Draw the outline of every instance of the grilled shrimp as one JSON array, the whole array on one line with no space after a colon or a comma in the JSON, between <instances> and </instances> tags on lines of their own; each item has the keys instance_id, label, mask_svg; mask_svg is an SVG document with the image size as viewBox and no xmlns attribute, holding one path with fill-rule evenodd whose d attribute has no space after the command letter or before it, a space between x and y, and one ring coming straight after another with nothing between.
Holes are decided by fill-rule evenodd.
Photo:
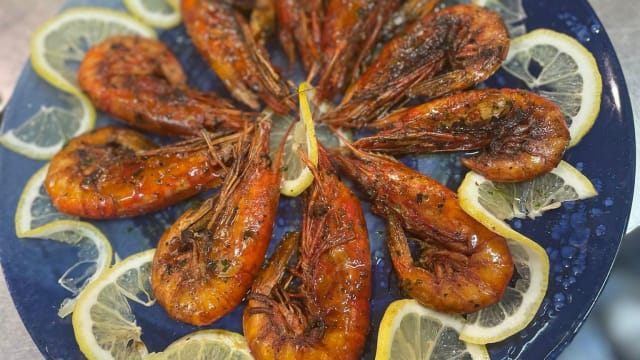
<instances>
[{"instance_id":1,"label":"grilled shrimp","mask_svg":"<svg viewBox=\"0 0 640 360\"><path fill-rule=\"evenodd\" d=\"M492 232L465 213L460 207L455 193L427 176L407 167L392 159L355 150L355 159L337 153L333 158L340 169L364 191L371 202L373 212L387 219L389 230L388 246L400 286L412 297L424 305L440 311L454 313L470 313L497 302L501 297L512 276L513 262L504 238ZM421 251L417 258L413 259L404 231L408 232L417 242Z\"/></svg>"},{"instance_id":2,"label":"grilled shrimp","mask_svg":"<svg viewBox=\"0 0 640 360\"><path fill-rule=\"evenodd\" d=\"M182 0L181 5L183 19L188 33L194 44L223 82L230 92L232 96L253 109L259 109L258 97L262 99L267 105L277 112L282 113L295 109L295 102L289 97L290 93L289 88L269 62L267 53L263 46L256 42L251 32L250 26L244 16L234 5L234 1L216 0Z\"/></svg>"},{"instance_id":3,"label":"grilled shrimp","mask_svg":"<svg viewBox=\"0 0 640 360\"><path fill-rule=\"evenodd\" d=\"M528 180L552 170L561 160L570 140L570 136L564 116L558 106L543 97L527 91L507 89L484 89L468 91L437 99L421 105L397 111L370 124L384 130L375 135L357 140L353 145L360 149L393 154L401 154L463 150L481 150L478 154L462 159L463 164L491 180L507 182Z\"/></svg>"},{"instance_id":4,"label":"grilled shrimp","mask_svg":"<svg viewBox=\"0 0 640 360\"><path fill-rule=\"evenodd\" d=\"M323 56L318 84L318 94L322 97L318 100L325 100L330 101L350 83L352 70L359 68L359 63L372 49L380 34L383 24L392 12L399 7L401 0L328 0L325 18L322 29L321 46Z\"/></svg>"},{"instance_id":5,"label":"grilled shrimp","mask_svg":"<svg viewBox=\"0 0 640 360\"><path fill-rule=\"evenodd\" d=\"M227 144L236 136L207 141L199 138L160 148L136 131L128 129L108 127L75 137L58 153L51 160L44 185L55 207L62 212L86 218L102 219L135 216L158 210L210 188L220 185L225 175L224 166L234 158Z\"/></svg>"},{"instance_id":6,"label":"grilled shrimp","mask_svg":"<svg viewBox=\"0 0 640 360\"><path fill-rule=\"evenodd\" d=\"M509 38L506 27L498 14L475 5L462 4L448 7L438 12L430 12L414 22L384 46L381 52L360 78L348 88L340 105L323 116L322 121L339 126L359 127L364 125L383 114L396 105L410 97L434 97L468 88L483 81L497 70L507 55L509 44Z\"/></svg>"},{"instance_id":7,"label":"grilled shrimp","mask_svg":"<svg viewBox=\"0 0 640 360\"><path fill-rule=\"evenodd\" d=\"M259 120L250 147L234 164L218 196L210 199L186 212L167 230L159 241L152 267L152 286L158 301L172 318L195 325L206 325L215 321L236 307L242 300L262 265L270 240L275 219L279 195L280 169L279 160L272 163L269 154L270 121Z\"/></svg>"},{"instance_id":8,"label":"grilled shrimp","mask_svg":"<svg viewBox=\"0 0 640 360\"><path fill-rule=\"evenodd\" d=\"M301 233L289 233L277 247L268 265L254 282L244 311L243 324L244 333L254 356L259 359L358 359L362 353L369 328L369 304L371 283L371 263L367 230L359 200L337 177L324 151L320 151L319 167L315 172L316 177L312 186L307 192ZM297 253L296 264L289 265L291 259Z\"/></svg>"},{"instance_id":9,"label":"grilled shrimp","mask_svg":"<svg viewBox=\"0 0 640 360\"><path fill-rule=\"evenodd\" d=\"M324 9L322 0L311 0L302 2L298 0L276 0L276 11L278 23L278 37L291 65L295 60L296 47L301 58L302 64L307 71L312 71L313 67L319 65L321 57L321 50L320 46L321 38L321 27L324 17Z\"/></svg>"},{"instance_id":10,"label":"grilled shrimp","mask_svg":"<svg viewBox=\"0 0 640 360\"><path fill-rule=\"evenodd\" d=\"M234 108L230 102L210 92L203 92L188 88L186 76L174 55L163 43L157 40L131 36L112 37L89 49L81 63L78 74L79 85L88 95L97 108L133 126L162 134L185 135L197 135L202 129L213 130L221 128L242 129L245 122L253 118L254 114L240 111Z\"/></svg>"}]
</instances>

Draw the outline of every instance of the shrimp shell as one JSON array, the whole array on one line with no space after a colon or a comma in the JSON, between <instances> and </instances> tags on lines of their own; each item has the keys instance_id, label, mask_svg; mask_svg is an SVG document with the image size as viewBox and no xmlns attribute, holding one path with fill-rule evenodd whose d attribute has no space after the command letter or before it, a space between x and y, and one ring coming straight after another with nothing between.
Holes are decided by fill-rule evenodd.
<instances>
[{"instance_id":1,"label":"shrimp shell","mask_svg":"<svg viewBox=\"0 0 640 360\"><path fill-rule=\"evenodd\" d=\"M513 261L504 238L492 232L465 213L460 207L455 193L436 181L392 159L355 150L356 159L335 153L332 158L339 168L363 190L371 202L374 213L387 219L389 230L388 246L400 287L422 304L440 311L454 313L467 313L479 310L500 300L513 274ZM417 259L413 258L408 246L405 231L415 238L422 250Z\"/></svg>"},{"instance_id":2,"label":"shrimp shell","mask_svg":"<svg viewBox=\"0 0 640 360\"><path fill-rule=\"evenodd\" d=\"M368 236L361 205L357 197L341 182L333 171L325 153L321 148L318 170L312 187L306 192L302 229L302 234L294 233L287 235L277 248L269 264L253 284L243 318L244 333L253 354L259 359L358 359L362 353L369 328L369 302L371 290L371 263ZM289 259L298 251L295 265L288 266Z\"/></svg>"},{"instance_id":3,"label":"shrimp shell","mask_svg":"<svg viewBox=\"0 0 640 360\"><path fill-rule=\"evenodd\" d=\"M99 109L130 125L156 133L184 136L189 135L197 135L203 130L233 129L238 130L242 129L245 123L253 119L255 114L237 110L229 101L218 96L214 93L198 91L187 87L186 76L174 55L163 43L157 40L133 36L113 36L89 49L82 60L78 73L78 81L80 86Z\"/></svg>"},{"instance_id":4,"label":"shrimp shell","mask_svg":"<svg viewBox=\"0 0 640 360\"><path fill-rule=\"evenodd\" d=\"M187 141L170 146L159 148L137 131L122 128L106 127L79 136L73 139L58 153L51 160L44 184L47 192L56 208L62 212L86 218L101 219L137 216L162 209L203 191L220 185L225 175L224 166L232 160L232 152L225 144L228 140L222 139L216 147L216 153L203 138Z\"/></svg>"},{"instance_id":5,"label":"shrimp shell","mask_svg":"<svg viewBox=\"0 0 640 360\"><path fill-rule=\"evenodd\" d=\"M485 80L497 70L506 57L509 46L509 37L504 23L498 14L475 5L467 4L449 6L437 12L430 12L414 22L403 32L395 37L385 46L372 64L358 80L348 88L340 105L323 116L322 121L338 126L360 127L365 125L410 97L434 97L468 88Z\"/></svg>"},{"instance_id":6,"label":"shrimp shell","mask_svg":"<svg viewBox=\"0 0 640 360\"><path fill-rule=\"evenodd\" d=\"M233 97L255 110L260 107L259 98L275 111L279 113L285 113L296 108L295 104L291 98L288 84L281 78L268 60L268 55L265 49L254 39L249 25L241 12L231 2L222 0L182 0L181 8L185 26L196 47L221 79Z\"/></svg>"},{"instance_id":7,"label":"shrimp shell","mask_svg":"<svg viewBox=\"0 0 640 360\"><path fill-rule=\"evenodd\" d=\"M385 129L375 135L357 140L353 146L363 150L397 154L410 154L465 150L480 150L479 153L462 159L463 164L491 180L509 182L529 180L550 171L558 165L568 147L570 136L564 115L556 104L532 92L508 89L483 89L467 91L441 98L410 108L400 110L374 122L370 126Z\"/></svg>"},{"instance_id":8,"label":"shrimp shell","mask_svg":"<svg viewBox=\"0 0 640 360\"><path fill-rule=\"evenodd\" d=\"M152 286L158 301L172 318L195 325L211 324L235 308L241 302L263 263L270 239L275 219L279 196L280 169L279 160L272 164L269 154L270 121L260 120L249 150L236 161L218 196L209 199L202 204L187 211L167 230L159 241L152 267Z\"/></svg>"}]
</instances>

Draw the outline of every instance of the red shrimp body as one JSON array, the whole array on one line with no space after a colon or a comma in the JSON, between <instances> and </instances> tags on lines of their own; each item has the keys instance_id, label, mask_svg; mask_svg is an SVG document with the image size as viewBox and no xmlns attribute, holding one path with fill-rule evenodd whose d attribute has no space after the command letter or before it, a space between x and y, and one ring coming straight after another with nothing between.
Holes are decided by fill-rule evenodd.
<instances>
[{"instance_id":1,"label":"red shrimp body","mask_svg":"<svg viewBox=\"0 0 640 360\"><path fill-rule=\"evenodd\" d=\"M258 359L360 359L369 329L369 304L371 289L371 262L367 230L359 200L336 176L325 154L321 151L315 182L306 192L302 228L302 233L290 233L278 246L269 264L253 284L247 305L244 310L243 325L244 333L253 354ZM295 265L289 261L295 257Z\"/></svg>"},{"instance_id":2,"label":"red shrimp body","mask_svg":"<svg viewBox=\"0 0 640 360\"><path fill-rule=\"evenodd\" d=\"M118 119L138 128L161 134L181 135L197 135L203 130L213 131L219 129L242 129L245 123L253 119L256 114L236 110L232 103L212 92L204 92L188 88L186 76L174 55L163 43L157 40L131 36L117 36L109 38L88 50L81 63L78 73L78 81L80 86L98 109L113 116Z\"/></svg>"},{"instance_id":3,"label":"red shrimp body","mask_svg":"<svg viewBox=\"0 0 640 360\"><path fill-rule=\"evenodd\" d=\"M194 325L206 325L214 322L235 308L241 302L263 263L274 225L279 195L280 170L279 161L272 162L269 156L269 143L270 123L261 120L257 125L250 147L235 163L218 195L187 211L167 230L159 241L152 267L152 286L158 301L172 318Z\"/></svg>"},{"instance_id":4,"label":"red shrimp body","mask_svg":"<svg viewBox=\"0 0 640 360\"><path fill-rule=\"evenodd\" d=\"M215 0L181 0L181 7L184 23L188 33L196 47L222 81L233 97L255 110L260 107L259 98L275 111L282 113L295 109L295 104L291 98L289 88L286 82L282 80L269 61L267 53L263 46L255 40L247 20L233 1Z\"/></svg>"},{"instance_id":5,"label":"red shrimp body","mask_svg":"<svg viewBox=\"0 0 640 360\"><path fill-rule=\"evenodd\" d=\"M466 91L433 100L417 106L396 111L369 124L383 130L375 135L357 140L353 145L359 149L390 154L408 154L468 150L480 150L477 154L463 158L462 163L490 180L506 182L522 181L534 178L552 170L561 160L570 141L570 135L565 118L559 107L552 102L536 94L527 91L507 89L483 89Z\"/></svg>"},{"instance_id":6,"label":"red shrimp body","mask_svg":"<svg viewBox=\"0 0 640 360\"><path fill-rule=\"evenodd\" d=\"M359 79L349 87L341 103L337 108L323 116L322 121L338 126L360 127L382 115L409 97L434 97L468 88L483 81L495 72L505 59L509 48L509 37L504 23L498 14L475 5L461 4L448 7L436 12L430 12L412 23L403 31L386 44L373 62Z\"/></svg>"},{"instance_id":7,"label":"red shrimp body","mask_svg":"<svg viewBox=\"0 0 640 360\"><path fill-rule=\"evenodd\" d=\"M196 139L160 148L140 133L130 129L106 127L75 137L58 153L51 160L44 185L55 207L62 212L86 218L100 219L136 216L159 210L206 190L220 185L226 173L220 164L229 164L233 157L230 147L224 145L225 141L216 146L219 150L212 153L212 149L203 138Z\"/></svg>"},{"instance_id":8,"label":"red shrimp body","mask_svg":"<svg viewBox=\"0 0 640 360\"><path fill-rule=\"evenodd\" d=\"M340 169L364 191L371 202L373 212L387 219L389 230L388 246L400 286L412 297L424 305L440 311L455 313L466 313L473 312L499 301L513 273L513 262L504 238L492 232L465 213L460 207L455 193L432 179L391 159L358 151L355 158L337 154L332 157ZM411 254L405 230L418 243L420 253L414 258Z\"/></svg>"}]
</instances>

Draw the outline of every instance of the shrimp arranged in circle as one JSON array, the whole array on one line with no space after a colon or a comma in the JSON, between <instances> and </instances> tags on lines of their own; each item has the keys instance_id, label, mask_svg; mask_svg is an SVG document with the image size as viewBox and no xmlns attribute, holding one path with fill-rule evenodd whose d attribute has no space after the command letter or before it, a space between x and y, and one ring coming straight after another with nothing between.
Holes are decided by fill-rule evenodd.
<instances>
[{"instance_id":1,"label":"shrimp arranged in circle","mask_svg":"<svg viewBox=\"0 0 640 360\"><path fill-rule=\"evenodd\" d=\"M158 301L172 318L194 325L208 325L235 308L242 300L262 265L271 237L279 198L280 160L272 162L269 156L270 120L259 120L249 148L235 162L218 195L187 211L166 231L159 241L152 267L151 284Z\"/></svg>"},{"instance_id":2,"label":"shrimp arranged in circle","mask_svg":"<svg viewBox=\"0 0 640 360\"><path fill-rule=\"evenodd\" d=\"M106 127L79 136L73 139L58 153L51 160L44 185L55 207L62 212L85 218L102 219L135 216L159 210L206 190L220 185L226 173L225 168L234 158L229 144L239 135L231 135L225 138L209 140L198 138L160 148L138 132L130 129Z\"/></svg>"},{"instance_id":3,"label":"shrimp arranged in circle","mask_svg":"<svg viewBox=\"0 0 640 360\"><path fill-rule=\"evenodd\" d=\"M333 158L340 169L363 190L372 204L372 211L387 219L389 230L388 247L400 287L420 303L439 311L454 313L470 313L495 303L500 300L511 278L513 271L513 261L504 238L492 232L463 211L454 192L430 178L392 159L355 150L353 158L336 153ZM419 253L415 258L411 253L405 230L415 240L419 248Z\"/></svg>"},{"instance_id":4,"label":"shrimp arranged in circle","mask_svg":"<svg viewBox=\"0 0 640 360\"><path fill-rule=\"evenodd\" d=\"M244 16L237 7L234 1L216 0L181 0L181 6L182 16L188 33L195 46L207 61L228 89L233 97L256 111L260 106L259 99L263 101L276 112L285 113L295 108L295 103L290 97L290 90L288 84L281 78L269 61L267 52L261 44L256 41Z\"/></svg>"},{"instance_id":5,"label":"shrimp arranged in circle","mask_svg":"<svg viewBox=\"0 0 640 360\"><path fill-rule=\"evenodd\" d=\"M371 263L368 236L360 201L338 178L329 162L326 154L321 148L315 181L306 194L301 233L288 233L277 247L269 264L254 282L244 311L243 324L244 333L253 354L258 359L360 359L369 329L369 302L371 290ZM295 264L289 264L294 257Z\"/></svg>"},{"instance_id":6,"label":"shrimp arranged in circle","mask_svg":"<svg viewBox=\"0 0 640 360\"><path fill-rule=\"evenodd\" d=\"M363 150L396 154L406 154L466 150L481 150L478 154L463 158L463 164L491 180L509 182L528 180L550 171L558 165L568 146L571 137L563 114L556 104L536 94L522 90L502 89L483 89L467 91L433 100L417 106L396 111L370 124L383 130L372 136L360 139L352 145Z\"/></svg>"},{"instance_id":7,"label":"shrimp arranged in circle","mask_svg":"<svg viewBox=\"0 0 640 360\"><path fill-rule=\"evenodd\" d=\"M168 47L158 40L132 36L113 36L88 50L81 63L78 74L79 85L88 95L97 108L135 127L161 134L169 134L182 136L199 134L203 130L233 129L241 130L246 122L254 118L255 114L236 110L230 102L211 92L198 91L188 87L186 77L179 63Z\"/></svg>"},{"instance_id":8,"label":"shrimp arranged in circle","mask_svg":"<svg viewBox=\"0 0 640 360\"><path fill-rule=\"evenodd\" d=\"M503 21L498 14L478 6L469 4L460 4L447 7L437 12L430 12L415 21L383 47L380 53L359 79L348 88L340 105L332 111L325 114L321 120L336 126L361 127L385 113L390 109L411 97L436 97L444 94L466 89L483 81L497 70L506 57L509 46L509 36Z\"/></svg>"}]
</instances>

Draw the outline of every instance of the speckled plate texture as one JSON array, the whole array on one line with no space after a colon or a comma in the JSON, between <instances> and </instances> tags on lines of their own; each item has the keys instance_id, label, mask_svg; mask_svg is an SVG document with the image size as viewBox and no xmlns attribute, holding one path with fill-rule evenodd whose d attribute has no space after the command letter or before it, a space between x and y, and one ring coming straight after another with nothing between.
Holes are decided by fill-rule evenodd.
<instances>
[{"instance_id":1,"label":"speckled plate texture","mask_svg":"<svg viewBox=\"0 0 640 360\"><path fill-rule=\"evenodd\" d=\"M556 357L572 338L588 314L606 281L628 219L634 183L634 131L628 94L618 61L605 31L586 0L525 1L524 6L527 16L524 22L527 30L545 27L574 36L595 55L604 81L601 112L592 130L578 145L567 152L565 158L592 180L599 193L598 197L575 203L568 203L534 221L514 221L513 227L539 242L546 250L551 261L550 283L547 295L533 322L523 331L502 342L488 346L493 359L512 358L535 359ZM46 357L69 359L82 358L74 339L70 318L59 319L55 311L68 293L56 281L77 258L74 250L57 242L15 238L13 218L19 195L26 181L44 162L30 160L1 148L0 159L0 255L7 282L20 315L38 347ZM385 230L382 221L369 214L368 205L364 202L370 233L373 267L372 329L363 358L374 358L378 324L388 304L400 296L384 242ZM155 246L160 235L185 207L183 206L135 219L93 222L107 234L120 258ZM26 65L7 110L3 126L7 129L15 127L30 117L42 106L60 105L65 100L58 91L43 81ZM197 329L171 320L160 306L145 308L132 304L137 321L143 330L142 337L150 351L160 351L177 338ZM160 33L160 38L176 52L188 73L193 86L224 92L213 74L194 49L183 27ZM465 171L459 164L458 155L440 156L404 157L404 162L456 189ZM283 199L280 206L272 247L285 231L299 228L300 201ZM241 331L241 306L211 327ZM490 87L520 87L524 86L503 72L499 72L484 84ZM104 6L113 1L70 1L67 6ZM113 120L99 114L98 126L112 124ZM271 55L278 61L283 57L274 50Z\"/></svg>"}]
</instances>

